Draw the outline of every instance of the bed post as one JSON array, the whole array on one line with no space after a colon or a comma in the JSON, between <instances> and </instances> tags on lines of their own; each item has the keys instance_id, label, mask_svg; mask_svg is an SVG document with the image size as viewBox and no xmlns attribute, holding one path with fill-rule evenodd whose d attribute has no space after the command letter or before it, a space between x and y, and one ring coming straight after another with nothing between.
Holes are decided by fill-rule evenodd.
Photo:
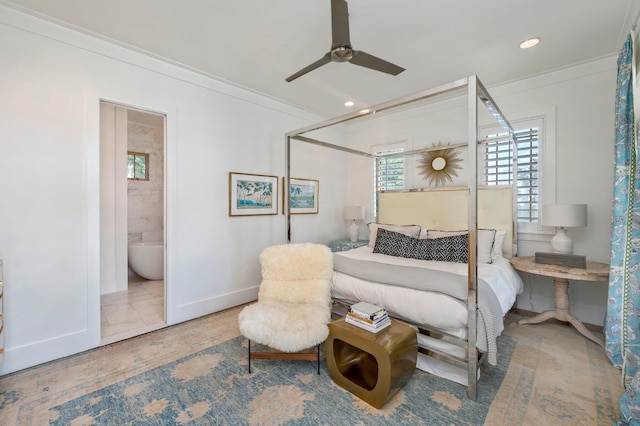
<instances>
[{"instance_id":1,"label":"bed post","mask_svg":"<svg viewBox=\"0 0 640 426\"><path fill-rule=\"evenodd\" d=\"M285 138L285 170L283 190L283 197L284 213L286 217L285 223L286 229L286 241L288 244L291 243L291 221L289 200L288 193L289 195L290 175L290 164L291 160L290 153L291 141L291 137L287 134Z\"/></svg>"},{"instance_id":2,"label":"bed post","mask_svg":"<svg viewBox=\"0 0 640 426\"><path fill-rule=\"evenodd\" d=\"M468 379L467 394L468 398L475 401L477 397L477 381L478 353L476 345L477 335L477 179L477 147L478 143L477 118L477 104L478 96L476 76L470 76L468 83L468 161L469 166L468 187L469 192L468 203L468 225L469 245L468 268L468 297L467 301L468 311L468 349L467 353L468 359Z\"/></svg>"}]
</instances>

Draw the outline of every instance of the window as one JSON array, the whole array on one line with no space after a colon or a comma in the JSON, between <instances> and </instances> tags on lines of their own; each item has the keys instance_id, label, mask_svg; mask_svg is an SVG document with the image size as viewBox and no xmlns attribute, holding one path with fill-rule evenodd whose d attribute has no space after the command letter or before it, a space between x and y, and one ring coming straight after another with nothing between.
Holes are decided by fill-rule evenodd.
<instances>
[{"instance_id":1,"label":"window","mask_svg":"<svg viewBox=\"0 0 640 426\"><path fill-rule=\"evenodd\" d=\"M372 153L377 156L374 169L374 202L373 215L377 221L378 213L378 192L388 190L400 190L404 189L405 183L405 157L403 153L406 149L406 142L400 142L388 144L372 146Z\"/></svg>"},{"instance_id":2,"label":"window","mask_svg":"<svg viewBox=\"0 0 640 426\"><path fill-rule=\"evenodd\" d=\"M127 178L131 180L149 180L148 170L149 158L149 154L144 153L132 152L127 152Z\"/></svg>"},{"instance_id":3,"label":"window","mask_svg":"<svg viewBox=\"0 0 640 426\"><path fill-rule=\"evenodd\" d=\"M536 223L539 227L541 196L540 191L541 185L540 178L541 174L540 153L543 131L543 122L541 118L536 120L514 124L514 136L516 143L516 155L517 169L515 177L517 183L516 192L516 200L517 219L519 223ZM506 132L487 134L487 138L492 140L484 145L484 152L480 161L484 162L484 166L480 169L485 175L479 177L479 181L487 185L505 185L512 184L514 177L513 166L514 154L509 136Z\"/></svg>"},{"instance_id":4,"label":"window","mask_svg":"<svg viewBox=\"0 0 640 426\"><path fill-rule=\"evenodd\" d=\"M405 178L405 156L402 154L405 150L405 143L399 144L373 147L375 155L381 155L376 160L376 191L387 190L400 190L404 188Z\"/></svg>"}]
</instances>

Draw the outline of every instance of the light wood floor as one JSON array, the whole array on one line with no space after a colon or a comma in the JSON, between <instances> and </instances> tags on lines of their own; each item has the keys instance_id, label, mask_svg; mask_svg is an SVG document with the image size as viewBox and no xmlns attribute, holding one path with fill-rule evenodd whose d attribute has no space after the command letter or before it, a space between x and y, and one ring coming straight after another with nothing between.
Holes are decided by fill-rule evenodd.
<instances>
[{"instance_id":1,"label":"light wood floor","mask_svg":"<svg viewBox=\"0 0 640 426\"><path fill-rule=\"evenodd\" d=\"M105 345L166 327L164 316L164 280L150 281L139 278L130 278L128 290L104 295L101 296L101 344Z\"/></svg>"}]
</instances>

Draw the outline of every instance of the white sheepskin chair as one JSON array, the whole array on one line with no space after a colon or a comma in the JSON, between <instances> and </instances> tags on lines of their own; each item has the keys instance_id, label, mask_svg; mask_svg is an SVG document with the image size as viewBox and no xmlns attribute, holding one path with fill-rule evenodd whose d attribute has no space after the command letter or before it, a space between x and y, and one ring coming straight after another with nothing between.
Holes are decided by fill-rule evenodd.
<instances>
[{"instance_id":1,"label":"white sheepskin chair","mask_svg":"<svg viewBox=\"0 0 640 426\"><path fill-rule=\"evenodd\" d=\"M319 345L327 339L329 331L327 326L331 318L330 306L331 302L330 290L333 271L333 255L327 246L309 243L300 243L268 247L261 254L262 279L257 302L245 307L238 316L240 332L249 340L249 372L251 372L251 359L290 359L317 360L319 373ZM279 352L251 352L251 340L275 349ZM309 353L299 352L317 345L317 353Z\"/></svg>"}]
</instances>

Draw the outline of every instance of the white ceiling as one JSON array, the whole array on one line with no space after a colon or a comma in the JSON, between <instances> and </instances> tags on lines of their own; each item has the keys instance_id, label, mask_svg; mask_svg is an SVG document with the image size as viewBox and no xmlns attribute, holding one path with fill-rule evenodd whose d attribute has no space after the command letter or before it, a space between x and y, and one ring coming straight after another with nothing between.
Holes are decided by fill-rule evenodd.
<instances>
[{"instance_id":1,"label":"white ceiling","mask_svg":"<svg viewBox=\"0 0 640 426\"><path fill-rule=\"evenodd\" d=\"M406 68L403 73L393 76L347 63L329 63L290 83L285 82L285 78L320 58L329 50L331 43L330 0L2 0L5 4L34 11L55 20L145 51L238 85L328 117L339 115L474 74L487 86L508 82L547 71L617 54L629 30L640 14L639 0L348 0L351 40L354 49L361 50ZM543 42L530 50L519 50L518 43L533 36L540 36ZM343 106L344 100L353 100L356 104L349 109Z\"/></svg>"}]
</instances>

